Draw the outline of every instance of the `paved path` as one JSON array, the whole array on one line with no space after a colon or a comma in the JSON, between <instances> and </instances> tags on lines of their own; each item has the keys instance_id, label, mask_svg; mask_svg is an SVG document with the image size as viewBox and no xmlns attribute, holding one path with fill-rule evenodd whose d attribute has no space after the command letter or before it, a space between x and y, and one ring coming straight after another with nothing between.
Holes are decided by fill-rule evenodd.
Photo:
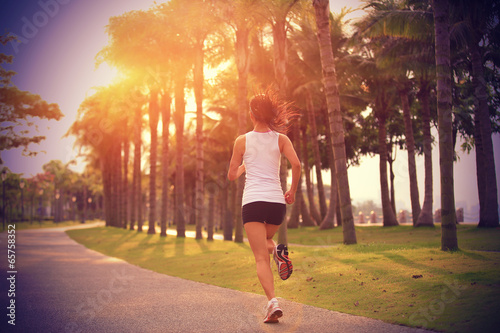
<instances>
[{"instance_id":1,"label":"paved path","mask_svg":"<svg viewBox=\"0 0 500 333\"><path fill-rule=\"evenodd\" d=\"M376 320L331 311L284 300L280 302L285 314L279 324L263 324L262 308L266 301L264 296L232 290L164 275L150 271L88 249L70 239L64 232L64 228L20 231L16 232L16 251L15 298L7 298L9 283L5 283L7 276L7 250L6 233L0 234L1 272L0 309L0 332L303 332L425 332L420 330L389 324ZM15 327L8 324L7 307L10 299L15 299Z\"/></svg>"}]
</instances>

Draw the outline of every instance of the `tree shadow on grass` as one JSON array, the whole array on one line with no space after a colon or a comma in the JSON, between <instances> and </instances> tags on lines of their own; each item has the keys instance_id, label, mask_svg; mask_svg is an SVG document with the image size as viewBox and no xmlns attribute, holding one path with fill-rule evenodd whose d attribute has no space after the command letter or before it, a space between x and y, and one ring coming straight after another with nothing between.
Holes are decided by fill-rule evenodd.
<instances>
[{"instance_id":1,"label":"tree shadow on grass","mask_svg":"<svg viewBox=\"0 0 500 333\"><path fill-rule=\"evenodd\" d=\"M250 247L248 243L244 242L232 242L236 245L238 245L238 246L247 250L250 250Z\"/></svg>"},{"instance_id":2,"label":"tree shadow on grass","mask_svg":"<svg viewBox=\"0 0 500 333\"><path fill-rule=\"evenodd\" d=\"M393 253L387 252L382 252L380 254L395 263L406 266L413 269L418 270L422 270L426 272L437 274L447 274L449 271L449 269L443 268L427 265L413 261L401 255Z\"/></svg>"},{"instance_id":3,"label":"tree shadow on grass","mask_svg":"<svg viewBox=\"0 0 500 333\"><path fill-rule=\"evenodd\" d=\"M149 247L156 246L156 243L157 239L153 239L153 238L157 238L159 236L156 234L148 234L144 233L141 235L145 236L137 243L137 248L145 249Z\"/></svg>"},{"instance_id":4,"label":"tree shadow on grass","mask_svg":"<svg viewBox=\"0 0 500 333\"><path fill-rule=\"evenodd\" d=\"M206 243L206 240L202 239L195 239L195 241L201 249L202 253L206 253L209 252L209 249Z\"/></svg>"},{"instance_id":5,"label":"tree shadow on grass","mask_svg":"<svg viewBox=\"0 0 500 333\"><path fill-rule=\"evenodd\" d=\"M185 242L186 238L184 237L179 237L175 239L175 256L183 256L185 253Z\"/></svg>"},{"instance_id":6,"label":"tree shadow on grass","mask_svg":"<svg viewBox=\"0 0 500 333\"><path fill-rule=\"evenodd\" d=\"M120 242L126 242L135 238L140 234L135 230L130 230L120 229L124 232L123 233L118 240ZM127 231L129 232L126 232Z\"/></svg>"},{"instance_id":7,"label":"tree shadow on grass","mask_svg":"<svg viewBox=\"0 0 500 333\"><path fill-rule=\"evenodd\" d=\"M470 251L468 250L459 249L457 252L462 254L472 259L477 260L486 261L490 260L490 259L479 253Z\"/></svg>"}]
</instances>

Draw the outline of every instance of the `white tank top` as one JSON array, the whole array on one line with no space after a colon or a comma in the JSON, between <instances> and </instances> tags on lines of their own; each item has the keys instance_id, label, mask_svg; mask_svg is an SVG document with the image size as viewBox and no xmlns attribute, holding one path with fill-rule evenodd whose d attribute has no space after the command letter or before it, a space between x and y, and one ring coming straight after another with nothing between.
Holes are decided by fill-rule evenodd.
<instances>
[{"instance_id":1,"label":"white tank top","mask_svg":"<svg viewBox=\"0 0 500 333\"><path fill-rule=\"evenodd\" d=\"M280 181L280 161L281 155L278 142L279 134L273 131L263 132L259 132L251 131L246 134L246 144L245 151L243 158L246 170L246 178L242 201L242 205L257 201L261 201L286 204Z\"/></svg>"}]
</instances>

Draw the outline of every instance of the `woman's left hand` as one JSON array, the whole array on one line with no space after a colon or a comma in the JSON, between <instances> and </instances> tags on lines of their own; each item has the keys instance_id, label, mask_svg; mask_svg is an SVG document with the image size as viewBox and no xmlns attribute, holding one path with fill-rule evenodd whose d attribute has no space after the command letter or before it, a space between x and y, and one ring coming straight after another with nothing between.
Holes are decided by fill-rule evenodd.
<instances>
[{"instance_id":1,"label":"woman's left hand","mask_svg":"<svg viewBox=\"0 0 500 333\"><path fill-rule=\"evenodd\" d=\"M295 192L293 192L289 190L285 194L285 200L287 204L293 204L295 201Z\"/></svg>"}]
</instances>

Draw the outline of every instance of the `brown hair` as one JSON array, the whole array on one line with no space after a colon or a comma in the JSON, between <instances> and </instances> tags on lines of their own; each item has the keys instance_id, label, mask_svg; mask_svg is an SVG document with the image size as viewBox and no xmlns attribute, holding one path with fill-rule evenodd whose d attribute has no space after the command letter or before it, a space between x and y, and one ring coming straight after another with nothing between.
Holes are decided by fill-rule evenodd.
<instances>
[{"instance_id":1,"label":"brown hair","mask_svg":"<svg viewBox=\"0 0 500 333\"><path fill-rule=\"evenodd\" d=\"M273 90L268 88L265 92L255 95L250 102L250 111L256 120L264 123L272 130L281 133L286 134L286 133L291 125L291 121L298 115L292 108L290 102L285 102L279 99L278 94Z\"/></svg>"}]
</instances>

